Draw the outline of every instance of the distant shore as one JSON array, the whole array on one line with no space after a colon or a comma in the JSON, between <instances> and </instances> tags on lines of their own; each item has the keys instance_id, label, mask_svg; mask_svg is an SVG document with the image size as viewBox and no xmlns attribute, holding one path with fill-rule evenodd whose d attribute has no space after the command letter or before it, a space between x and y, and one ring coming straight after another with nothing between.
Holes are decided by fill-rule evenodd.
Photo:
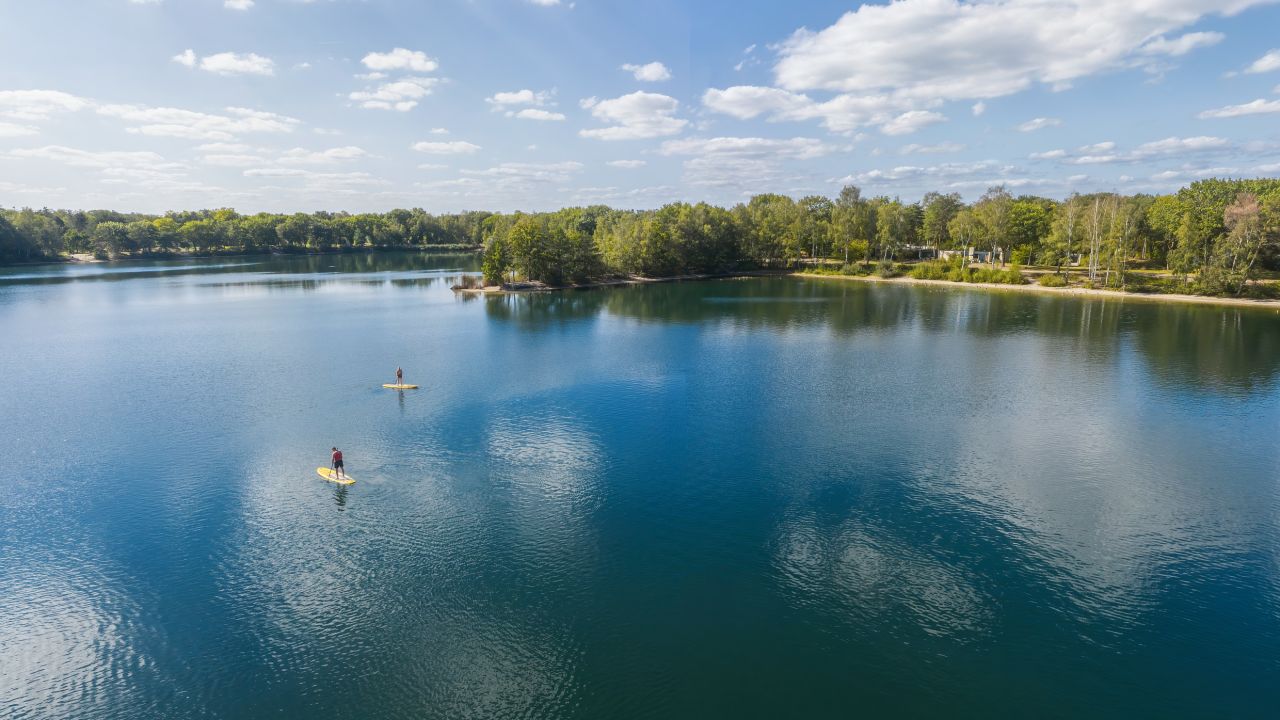
<instances>
[{"instance_id":1,"label":"distant shore","mask_svg":"<svg viewBox=\"0 0 1280 720\"><path fill-rule=\"evenodd\" d=\"M396 246L350 247L315 249L289 249L229 250L200 252L186 251L168 251L144 253L132 253L111 258L100 258L91 253L73 253L57 257L14 263L0 264L0 268L7 267L23 267L41 265L92 264L140 260L179 260L242 257L259 257L273 255L293 257L388 252L459 253L477 253L483 248L467 245L430 245L426 246Z\"/></svg>"},{"instance_id":2,"label":"distant shore","mask_svg":"<svg viewBox=\"0 0 1280 720\"><path fill-rule=\"evenodd\" d=\"M918 285L990 291L1005 291L1079 297L1110 298L1124 300L1165 302L1276 309L1280 312L1280 300L1253 299L1166 293L1141 293L1113 290L1076 287L1049 287L1032 284L1015 285L1007 284L954 282L946 280L930 280L905 277L884 278L873 275L836 275L802 272L791 273L795 277L841 281L855 281L879 283Z\"/></svg>"}]
</instances>

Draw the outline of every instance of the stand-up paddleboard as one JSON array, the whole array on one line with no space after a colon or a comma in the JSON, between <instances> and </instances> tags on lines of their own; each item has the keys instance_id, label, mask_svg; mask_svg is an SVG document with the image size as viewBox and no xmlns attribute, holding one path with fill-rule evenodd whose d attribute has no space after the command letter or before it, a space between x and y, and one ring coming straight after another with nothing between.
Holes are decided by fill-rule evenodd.
<instances>
[{"instance_id":1,"label":"stand-up paddleboard","mask_svg":"<svg viewBox=\"0 0 1280 720\"><path fill-rule=\"evenodd\" d=\"M417 389L420 387L418 385L408 384L383 384L384 388L388 389L405 390Z\"/></svg>"},{"instance_id":2,"label":"stand-up paddleboard","mask_svg":"<svg viewBox=\"0 0 1280 720\"><path fill-rule=\"evenodd\" d=\"M316 472L322 477L328 481L343 485L350 485L355 484L355 480L344 473L343 477L339 479L333 469L325 467L319 467Z\"/></svg>"}]
</instances>

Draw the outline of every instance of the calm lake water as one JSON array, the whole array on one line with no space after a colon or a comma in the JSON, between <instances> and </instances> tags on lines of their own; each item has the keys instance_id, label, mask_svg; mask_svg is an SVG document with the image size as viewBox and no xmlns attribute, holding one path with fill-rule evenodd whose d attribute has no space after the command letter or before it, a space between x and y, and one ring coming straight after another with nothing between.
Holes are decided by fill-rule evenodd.
<instances>
[{"instance_id":1,"label":"calm lake water","mask_svg":"<svg viewBox=\"0 0 1280 720\"><path fill-rule=\"evenodd\" d=\"M21 268L0 272L0 451L7 466L0 502L0 716L7 718L747 718L897 716L1275 717L1280 685L1280 313L780 278L673 284L521 297L460 298L447 288L475 258L389 254ZM336 444L358 484L342 489L315 476ZM384 391L398 364L420 392Z\"/></svg>"}]
</instances>

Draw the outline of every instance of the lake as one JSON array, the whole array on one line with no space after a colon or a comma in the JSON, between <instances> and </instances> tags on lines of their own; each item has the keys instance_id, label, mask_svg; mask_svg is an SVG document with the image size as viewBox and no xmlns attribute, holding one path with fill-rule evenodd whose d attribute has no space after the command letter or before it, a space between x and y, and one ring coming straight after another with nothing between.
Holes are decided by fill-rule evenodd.
<instances>
[{"instance_id":1,"label":"lake","mask_svg":"<svg viewBox=\"0 0 1280 720\"><path fill-rule=\"evenodd\" d=\"M683 283L521 296L459 297L448 289L474 256L375 254L144 262L0 270L0 445L8 468L0 497L0 716L8 718L746 718L896 716L1265 717L1280 703L1280 314L1262 310L776 277ZM357 484L341 488L316 476L336 444ZM399 364L419 392L383 390Z\"/></svg>"}]
</instances>

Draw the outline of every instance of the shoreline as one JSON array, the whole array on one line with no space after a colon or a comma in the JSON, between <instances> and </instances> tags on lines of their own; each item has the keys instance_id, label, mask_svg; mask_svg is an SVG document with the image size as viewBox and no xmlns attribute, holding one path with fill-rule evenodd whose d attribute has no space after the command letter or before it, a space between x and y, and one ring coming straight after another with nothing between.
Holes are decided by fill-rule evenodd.
<instances>
[{"instance_id":1,"label":"shoreline","mask_svg":"<svg viewBox=\"0 0 1280 720\"><path fill-rule=\"evenodd\" d=\"M508 287L508 285L467 288L456 286L451 288L454 292L479 295L494 295L587 290L600 288L664 283L769 276L787 276L796 274L787 270L758 270L726 273L706 274L695 274L655 278L634 276L606 279L579 284L562 286L550 286L540 283L514 283L519 287Z\"/></svg>"},{"instance_id":2,"label":"shoreline","mask_svg":"<svg viewBox=\"0 0 1280 720\"><path fill-rule=\"evenodd\" d=\"M1180 303L1280 310L1280 300L1270 300L1247 298L1237 298L1165 293L1138 293L1115 290L1074 287L1046 287L1030 283L1021 285L986 283L966 283L943 280L929 280L906 277L884 278L872 275L832 275L794 271L791 276L815 279L930 286L989 291L1005 291L1074 297Z\"/></svg>"},{"instance_id":3,"label":"shoreline","mask_svg":"<svg viewBox=\"0 0 1280 720\"><path fill-rule=\"evenodd\" d=\"M59 257L25 262L0 264L0 268L52 265L73 265L152 260L183 260L274 256L297 257L392 252L421 252L431 254L470 254L482 252L482 247L463 246L390 246L386 247L359 247L318 250L285 250L275 249L251 251L235 251L185 252L181 251L126 255L114 258L98 258L89 253L73 253Z\"/></svg>"}]
</instances>

